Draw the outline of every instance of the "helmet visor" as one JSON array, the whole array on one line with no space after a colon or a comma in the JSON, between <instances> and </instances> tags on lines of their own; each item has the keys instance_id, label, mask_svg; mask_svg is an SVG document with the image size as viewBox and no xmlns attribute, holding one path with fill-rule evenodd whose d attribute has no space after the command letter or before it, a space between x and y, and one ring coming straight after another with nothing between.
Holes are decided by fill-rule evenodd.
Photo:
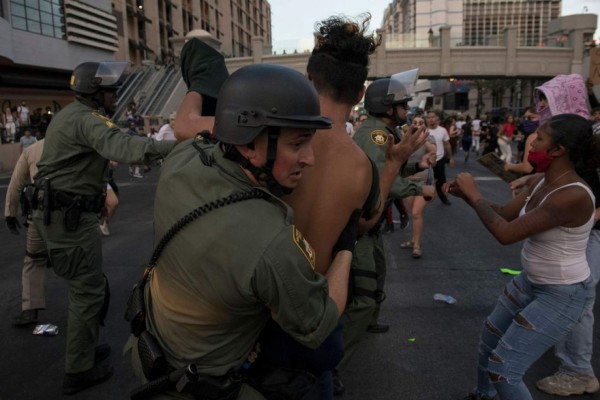
<instances>
[{"instance_id":1,"label":"helmet visor","mask_svg":"<svg viewBox=\"0 0 600 400\"><path fill-rule=\"evenodd\" d=\"M117 86L124 72L128 65L128 62L101 62L98 67L95 77L101 79L100 87L106 87Z\"/></svg>"},{"instance_id":2,"label":"helmet visor","mask_svg":"<svg viewBox=\"0 0 600 400\"><path fill-rule=\"evenodd\" d=\"M388 87L387 98L392 99L392 103L397 103L412 100L411 94L417 81L419 74L419 68L401 72L394 74L390 77L390 82Z\"/></svg>"}]
</instances>

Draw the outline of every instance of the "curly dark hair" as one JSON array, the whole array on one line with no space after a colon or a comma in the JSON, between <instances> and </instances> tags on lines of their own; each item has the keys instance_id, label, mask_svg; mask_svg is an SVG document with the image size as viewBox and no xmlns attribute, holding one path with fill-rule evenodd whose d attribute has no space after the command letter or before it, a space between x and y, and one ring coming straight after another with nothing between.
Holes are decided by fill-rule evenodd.
<instances>
[{"instance_id":1,"label":"curly dark hair","mask_svg":"<svg viewBox=\"0 0 600 400\"><path fill-rule=\"evenodd\" d=\"M369 57L381 43L381 37L373 34L366 34L371 16L368 12L358 17L362 22L342 16L333 16L316 24L316 43L308 62L307 71L317 90L321 94L327 94L337 101L352 105L357 101L357 97L367 77Z\"/></svg>"},{"instance_id":2,"label":"curly dark hair","mask_svg":"<svg viewBox=\"0 0 600 400\"><path fill-rule=\"evenodd\" d=\"M569 157L574 164L577 171L587 168L596 168L600 167L600 161L599 157L600 151L600 135L593 135L593 123L579 115L575 114L559 114L552 117L548 123L551 137L554 145L561 145L565 147L569 153Z\"/></svg>"}]
</instances>

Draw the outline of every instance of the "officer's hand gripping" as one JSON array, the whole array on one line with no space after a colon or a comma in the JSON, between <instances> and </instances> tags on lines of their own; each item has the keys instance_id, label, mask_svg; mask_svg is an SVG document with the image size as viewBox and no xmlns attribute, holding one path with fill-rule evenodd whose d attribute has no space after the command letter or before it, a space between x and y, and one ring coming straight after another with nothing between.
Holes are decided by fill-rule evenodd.
<instances>
[{"instance_id":1,"label":"officer's hand gripping","mask_svg":"<svg viewBox=\"0 0 600 400\"><path fill-rule=\"evenodd\" d=\"M20 233L19 228L23 227L21 226L16 217L6 217L6 224L9 230L12 234L19 235Z\"/></svg>"}]
</instances>

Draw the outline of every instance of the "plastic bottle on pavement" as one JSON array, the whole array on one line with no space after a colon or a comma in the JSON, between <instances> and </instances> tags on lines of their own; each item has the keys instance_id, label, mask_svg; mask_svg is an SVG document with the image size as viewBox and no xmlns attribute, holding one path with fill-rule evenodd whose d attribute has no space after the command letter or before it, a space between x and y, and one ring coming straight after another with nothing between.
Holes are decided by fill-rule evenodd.
<instances>
[{"instance_id":1,"label":"plastic bottle on pavement","mask_svg":"<svg viewBox=\"0 0 600 400\"><path fill-rule=\"evenodd\" d=\"M457 302L456 299L449 295L439 293L435 293L433 297L435 301L443 301L449 304L453 304Z\"/></svg>"}]
</instances>

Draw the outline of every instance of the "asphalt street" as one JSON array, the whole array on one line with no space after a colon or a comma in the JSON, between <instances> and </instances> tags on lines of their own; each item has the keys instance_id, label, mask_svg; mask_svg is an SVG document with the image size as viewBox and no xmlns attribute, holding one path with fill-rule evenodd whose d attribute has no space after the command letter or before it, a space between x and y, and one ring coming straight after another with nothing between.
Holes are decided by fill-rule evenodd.
<instances>
[{"instance_id":1,"label":"asphalt street","mask_svg":"<svg viewBox=\"0 0 600 400\"><path fill-rule=\"evenodd\" d=\"M503 247L485 230L472 210L459 199L451 199L452 205L446 206L436 199L425 208L425 229L421 260L412 259L410 251L398 246L410 237L410 227L402 231L397 224L395 231L385 235L388 269L386 288L387 298L382 307L381 320L391 326L387 334L368 334L360 348L341 376L347 390L340 400L442 400L461 398L476 384L477 342L482 321L491 310L504 285L511 277L500 272L500 268L520 269L519 256L521 243ZM67 295L65 283L48 269L46 284L47 309L40 313L42 323L50 323L59 326L59 335L52 337L33 336L31 328L15 328L11 326L12 317L20 312L21 272L26 234L12 235L2 223L0 236L0 400L61 399L67 310ZM105 327L101 329L101 341L112 345L111 361L115 367L115 375L105 383L70 397L74 400L129 399L129 392L138 385L127 358L122 355L122 348L129 334L123 315L131 286L138 280L153 248L153 198L160 169L155 167L141 179L130 179L126 166L120 166L116 177L121 189L119 209L110 225L111 235L103 239L104 265L111 286L112 301ZM481 190L487 198L499 203L511 198L507 185L472 160L465 164L459 154L456 167L447 169L450 178L462 170L470 171L476 178ZM526 375L526 382L536 400L558 399L536 390L533 382L556 371L557 362L549 351ZM594 368L600 374L600 329L597 324L595 334ZM458 301L452 305L433 300L434 293L450 294ZM0 177L0 205L3 210L8 177ZM600 399L600 396L584 395L581 400Z\"/></svg>"}]
</instances>

